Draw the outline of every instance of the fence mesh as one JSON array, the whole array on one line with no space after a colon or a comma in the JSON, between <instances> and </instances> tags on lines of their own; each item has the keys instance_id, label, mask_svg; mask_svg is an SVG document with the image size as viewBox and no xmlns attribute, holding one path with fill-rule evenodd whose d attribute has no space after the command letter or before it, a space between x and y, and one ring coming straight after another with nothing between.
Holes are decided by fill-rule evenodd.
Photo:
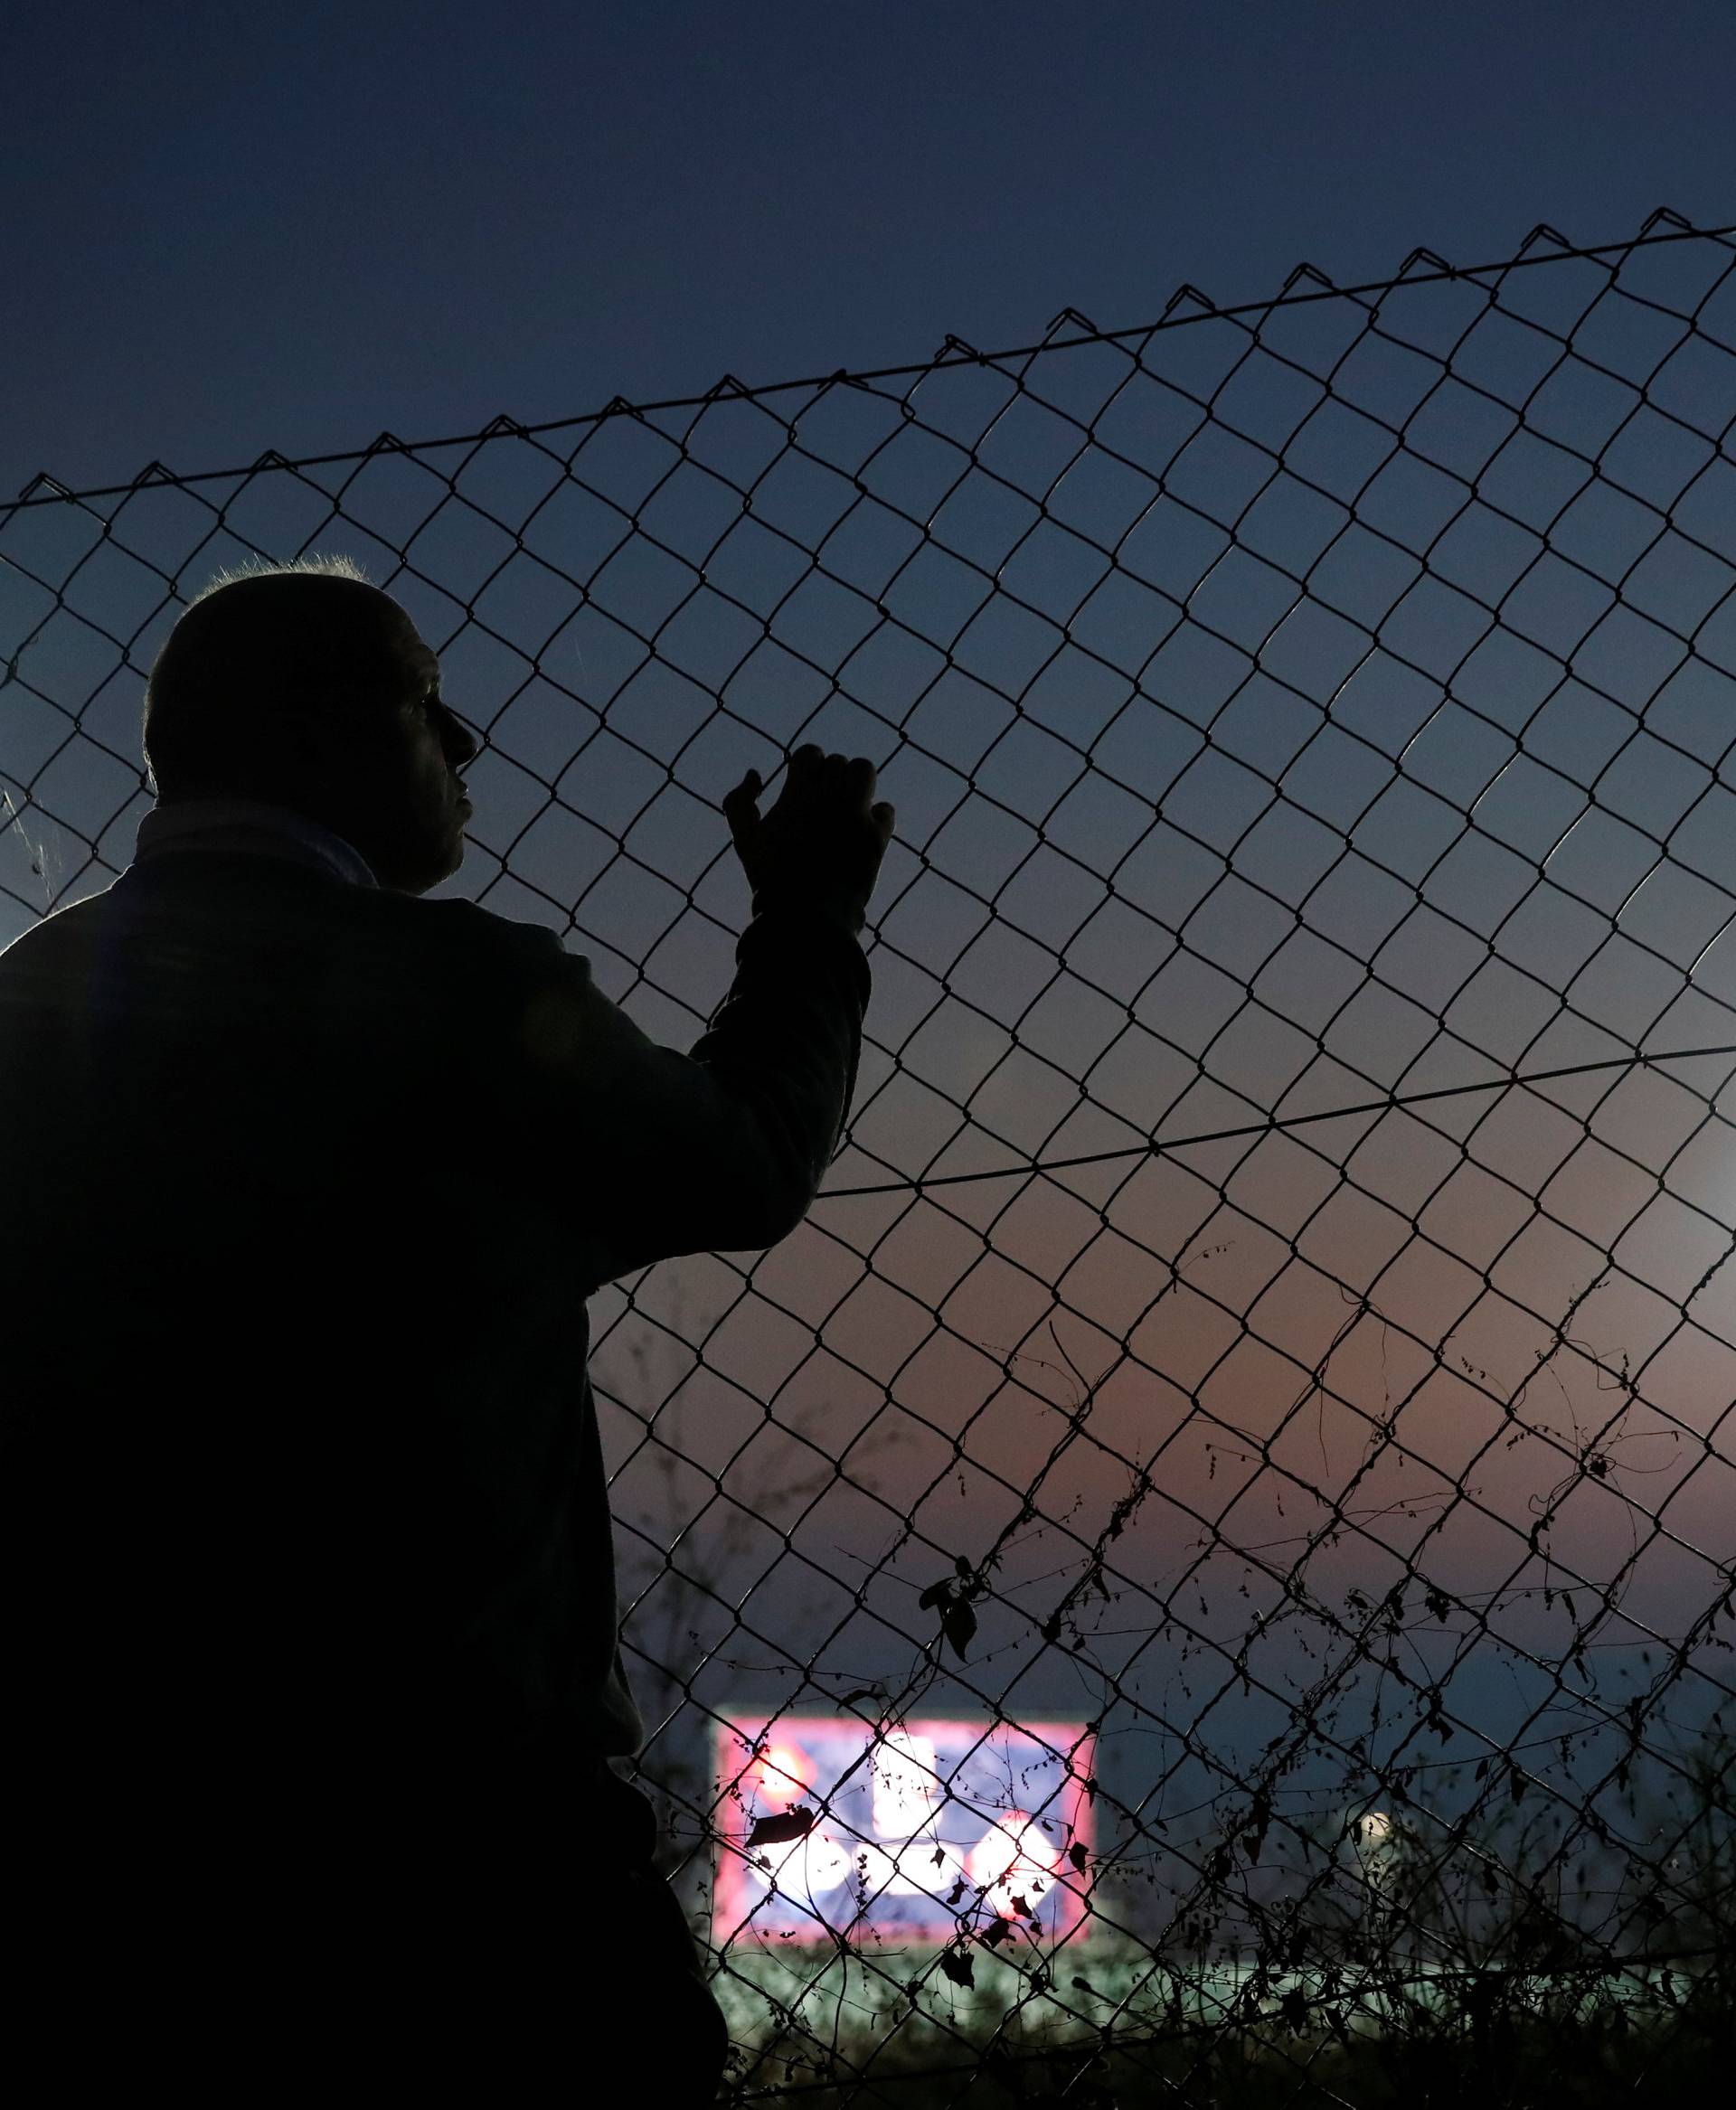
<instances>
[{"instance_id":1,"label":"fence mesh","mask_svg":"<svg viewBox=\"0 0 1736 2110\"><path fill-rule=\"evenodd\" d=\"M743 2100L1377 2099L1448 2073L1508 2102L1682 2080L1731 1995L1731 1634L1736 1617L1736 1162L1729 1098L1736 1061L1736 243L1661 212L1631 241L1578 250L1544 228L1502 264L1458 271L1420 251L1389 284L1340 290L1305 265L1271 301L1226 309L1184 287L1154 325L1105 333L1069 310L1033 348L986 355L953 338L920 367L817 379L413 444L69 492L44 476L0 513L0 942L117 875L150 796L138 749L143 678L179 607L223 563L317 551L358 558L441 653L448 698L482 735L468 860L446 890L558 930L654 1038L687 1046L726 986L746 901L716 802L804 739L873 758L900 820L865 935L875 982L849 1137L806 1225L774 1250L661 1265L596 1298L594 1374L612 1467L629 1647L675 1879L713 1960Z\"/></svg>"}]
</instances>

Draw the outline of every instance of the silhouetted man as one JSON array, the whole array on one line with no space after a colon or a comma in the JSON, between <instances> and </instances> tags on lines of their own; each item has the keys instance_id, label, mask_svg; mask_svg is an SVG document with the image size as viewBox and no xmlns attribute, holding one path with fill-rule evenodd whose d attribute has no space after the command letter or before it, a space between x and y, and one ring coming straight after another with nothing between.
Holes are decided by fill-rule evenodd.
<instances>
[{"instance_id":1,"label":"silhouetted man","mask_svg":"<svg viewBox=\"0 0 1736 2110\"><path fill-rule=\"evenodd\" d=\"M160 803L140 825L135 862L109 889L46 918L0 955L0 1638L5 1647L6 1863L11 2046L52 2044L68 2084L99 2072L241 2101L305 2087L419 2083L500 2102L546 2080L568 2093L614 2071L658 2105L710 2099L726 2040L678 1905L654 1870L651 1806L611 1770L643 1738L620 1660L607 1489L586 1366L588 1294L665 1256L769 1247L802 1220L835 1152L853 1089L870 976L856 937L894 821L868 762L800 748L764 818L753 773L722 802L754 900L731 990L688 1055L650 1043L547 928L421 896L459 869L472 738L440 695L439 662L393 599L332 566L227 580L184 613L152 671L144 737Z\"/></svg>"}]
</instances>

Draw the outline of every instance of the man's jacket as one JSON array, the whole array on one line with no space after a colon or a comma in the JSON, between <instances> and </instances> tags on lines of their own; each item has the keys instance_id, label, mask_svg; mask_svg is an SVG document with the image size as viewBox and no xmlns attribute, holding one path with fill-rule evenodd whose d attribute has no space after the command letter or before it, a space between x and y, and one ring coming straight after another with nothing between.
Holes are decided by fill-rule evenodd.
<instances>
[{"instance_id":1,"label":"man's jacket","mask_svg":"<svg viewBox=\"0 0 1736 2110\"><path fill-rule=\"evenodd\" d=\"M0 1631L8 1751L80 1753L101 1777L325 1778L373 1765L458 1767L540 1747L628 1755L642 1729L621 1672L607 1489L587 1365L589 1294L665 1256L767 1248L799 1224L835 1151L853 1089L870 977L850 906L759 900L727 997L688 1054L653 1045L551 932L458 900L423 900L354 881L318 855L262 854L196 833L137 861L107 890L46 918L0 954Z\"/></svg>"}]
</instances>

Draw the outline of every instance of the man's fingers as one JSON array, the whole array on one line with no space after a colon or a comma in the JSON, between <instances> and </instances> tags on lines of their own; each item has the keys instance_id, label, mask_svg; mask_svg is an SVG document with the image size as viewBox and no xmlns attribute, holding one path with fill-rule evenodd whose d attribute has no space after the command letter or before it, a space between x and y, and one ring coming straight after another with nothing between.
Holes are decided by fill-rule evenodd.
<instances>
[{"instance_id":1,"label":"man's fingers","mask_svg":"<svg viewBox=\"0 0 1736 2110\"><path fill-rule=\"evenodd\" d=\"M868 758L827 752L811 741L786 754L784 789L770 818L775 831L782 815L816 796L828 807L835 797L869 819L882 836L882 846L892 838L896 813L891 802L873 803L878 777L877 766ZM760 824L755 804L764 785L757 771L750 770L740 785L721 802L738 843Z\"/></svg>"},{"instance_id":2,"label":"man's fingers","mask_svg":"<svg viewBox=\"0 0 1736 2110\"><path fill-rule=\"evenodd\" d=\"M750 768L741 783L724 796L721 803L734 843L739 846L750 837L760 822L756 808L758 796L762 786L759 772Z\"/></svg>"},{"instance_id":3,"label":"man's fingers","mask_svg":"<svg viewBox=\"0 0 1736 2110\"><path fill-rule=\"evenodd\" d=\"M727 816L754 806L761 787L761 780L757 771L750 769L741 783L724 795L721 804Z\"/></svg>"}]
</instances>

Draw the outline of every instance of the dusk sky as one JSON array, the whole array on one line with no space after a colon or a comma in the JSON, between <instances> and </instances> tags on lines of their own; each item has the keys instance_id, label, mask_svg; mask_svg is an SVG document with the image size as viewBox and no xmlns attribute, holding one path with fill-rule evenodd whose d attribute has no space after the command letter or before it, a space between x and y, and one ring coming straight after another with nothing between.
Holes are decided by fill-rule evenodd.
<instances>
[{"instance_id":1,"label":"dusk sky","mask_svg":"<svg viewBox=\"0 0 1736 2110\"><path fill-rule=\"evenodd\" d=\"M127 481L154 457L183 471L364 445L383 429L412 440L475 429L503 410L528 422L707 389L727 371L750 383L927 358L950 332L986 350L1028 344L1068 305L1107 329L1152 320L1184 280L1223 303L1264 298L1305 258L1343 284L1387 277L1420 244L1462 266L1505 257L1541 221L1579 244L1621 240L1662 204L1704 226L1731 218L1729 97L1736 16L1722 2L1456 0L1432 9L1366 1L1059 6L1024 0L867 7L507 5L316 1L287 10L102 0L91 7L14 11L0 66L0 265L13 321L0 411L0 495L43 470L80 487Z\"/></svg>"}]
</instances>

